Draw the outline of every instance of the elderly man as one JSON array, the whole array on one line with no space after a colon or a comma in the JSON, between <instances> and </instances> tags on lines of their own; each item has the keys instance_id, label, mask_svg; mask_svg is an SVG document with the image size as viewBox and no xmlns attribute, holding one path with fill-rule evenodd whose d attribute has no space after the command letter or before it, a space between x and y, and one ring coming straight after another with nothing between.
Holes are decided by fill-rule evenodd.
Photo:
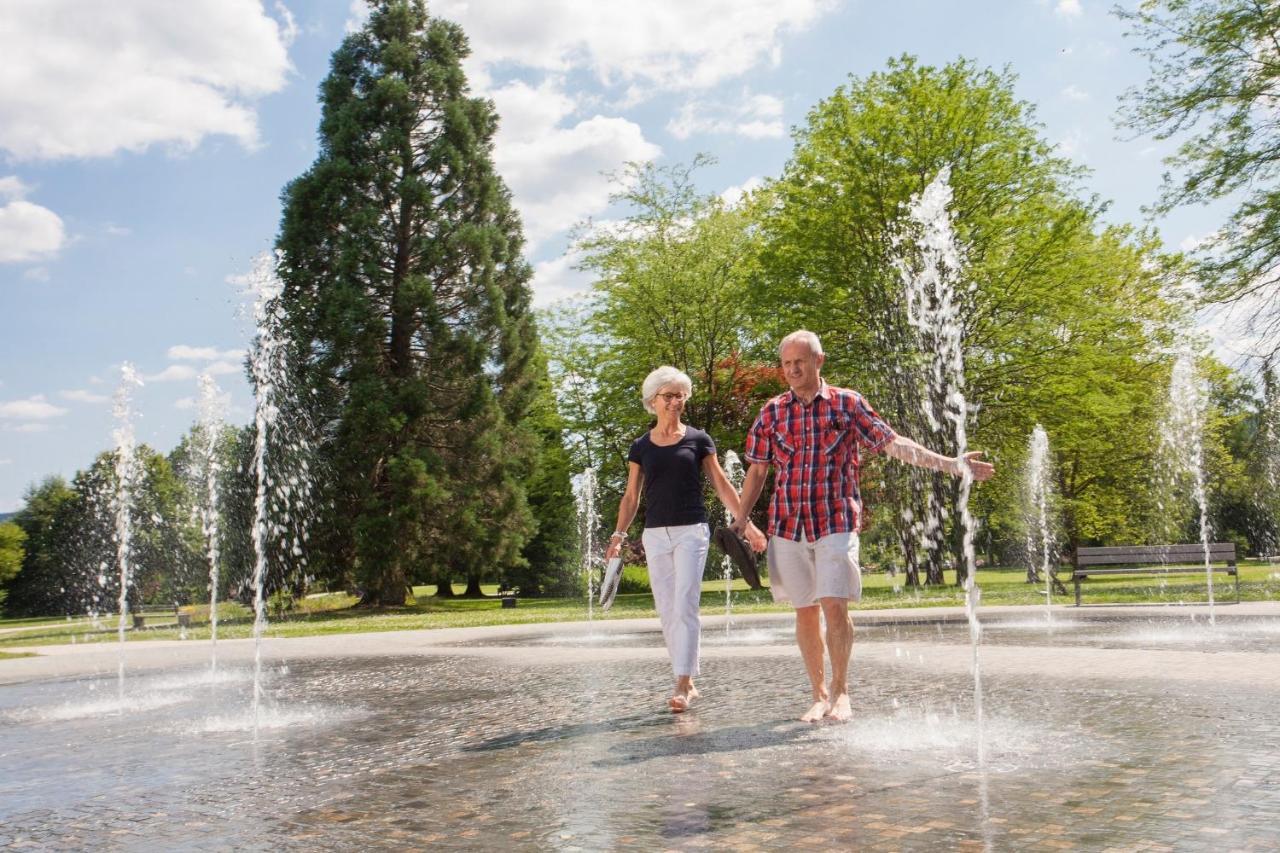
<instances>
[{"instance_id":1,"label":"elderly man","mask_svg":"<svg viewBox=\"0 0 1280 853\"><path fill-rule=\"evenodd\" d=\"M861 452L880 451L910 464L961 476L967 468L975 481L990 479L995 469L975 451L956 458L943 456L899 435L855 391L829 386L819 375L825 359L818 337L801 329L784 338L779 348L782 370L791 389L767 402L748 433L745 455L750 464L739 499L745 514L734 523L738 530L746 528L746 509L754 506L765 481L768 465L778 468L775 489L770 502L768 522L768 563L774 600L791 602L796 610L796 637L812 687L812 705L800 720L813 723L826 717L845 722L852 716L847 683L854 633L847 603L862 597L857 538L862 508L858 480ZM831 685L825 683L824 642L819 615L826 621L825 651L831 662Z\"/></svg>"}]
</instances>

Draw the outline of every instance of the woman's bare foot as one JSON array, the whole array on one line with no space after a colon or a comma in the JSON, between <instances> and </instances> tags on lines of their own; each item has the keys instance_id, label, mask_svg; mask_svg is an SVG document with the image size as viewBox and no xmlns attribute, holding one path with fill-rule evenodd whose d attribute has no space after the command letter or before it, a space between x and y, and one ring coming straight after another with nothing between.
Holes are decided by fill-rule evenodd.
<instances>
[{"instance_id":1,"label":"woman's bare foot","mask_svg":"<svg viewBox=\"0 0 1280 853\"><path fill-rule=\"evenodd\" d=\"M697 688L693 686L691 678L683 677L678 680L674 693L668 701L668 705L673 713L682 713L690 707L694 699L698 698L700 694Z\"/></svg>"},{"instance_id":2,"label":"woman's bare foot","mask_svg":"<svg viewBox=\"0 0 1280 853\"><path fill-rule=\"evenodd\" d=\"M811 708L799 719L803 722L811 723L820 721L823 717L827 715L831 707L829 703L824 699L820 699L815 701Z\"/></svg>"}]
</instances>

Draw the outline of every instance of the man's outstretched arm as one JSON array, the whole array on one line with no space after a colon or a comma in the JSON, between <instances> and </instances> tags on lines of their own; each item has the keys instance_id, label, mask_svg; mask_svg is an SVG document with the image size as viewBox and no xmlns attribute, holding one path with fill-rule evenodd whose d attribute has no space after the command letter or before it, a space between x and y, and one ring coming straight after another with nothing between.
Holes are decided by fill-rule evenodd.
<instances>
[{"instance_id":1,"label":"man's outstretched arm","mask_svg":"<svg viewBox=\"0 0 1280 853\"><path fill-rule=\"evenodd\" d=\"M948 457L930 450L911 439L901 436L897 436L883 448L883 452L892 457L915 466L939 471L961 477L967 467L975 481L986 481L994 475L994 465L981 460L982 451L974 451L966 453L961 457Z\"/></svg>"}]
</instances>

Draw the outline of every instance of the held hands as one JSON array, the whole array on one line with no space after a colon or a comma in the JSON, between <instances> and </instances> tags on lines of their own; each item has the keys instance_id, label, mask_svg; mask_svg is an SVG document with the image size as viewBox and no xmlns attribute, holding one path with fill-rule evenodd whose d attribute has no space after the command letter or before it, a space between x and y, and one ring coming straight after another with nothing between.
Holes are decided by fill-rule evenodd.
<instances>
[{"instance_id":1,"label":"held hands","mask_svg":"<svg viewBox=\"0 0 1280 853\"><path fill-rule=\"evenodd\" d=\"M730 526L733 531L746 539L753 551L760 553L767 549L767 540L765 534L752 522L746 518L734 520Z\"/></svg>"},{"instance_id":2,"label":"held hands","mask_svg":"<svg viewBox=\"0 0 1280 853\"><path fill-rule=\"evenodd\" d=\"M994 465L988 462L981 461L982 451L972 451L964 454L962 458L957 460L958 474L963 474L964 465L968 467L974 480L979 482L989 480L994 474Z\"/></svg>"}]
</instances>

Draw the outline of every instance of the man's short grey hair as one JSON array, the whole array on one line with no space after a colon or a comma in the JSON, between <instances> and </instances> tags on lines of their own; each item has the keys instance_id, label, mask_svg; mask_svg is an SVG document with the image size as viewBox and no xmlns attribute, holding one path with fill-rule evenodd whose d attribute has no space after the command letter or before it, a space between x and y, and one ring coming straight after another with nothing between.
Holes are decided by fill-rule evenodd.
<instances>
[{"instance_id":1,"label":"man's short grey hair","mask_svg":"<svg viewBox=\"0 0 1280 853\"><path fill-rule=\"evenodd\" d=\"M656 414L656 409L654 401L661 389L669 385L678 385L688 398L692 396L692 383L690 377L682 371L674 367L664 365L653 370L645 379L642 386L642 401L647 412Z\"/></svg>"},{"instance_id":2,"label":"man's short grey hair","mask_svg":"<svg viewBox=\"0 0 1280 853\"><path fill-rule=\"evenodd\" d=\"M801 329L791 333L784 337L780 343L778 349L779 358L781 359L783 349L790 344L797 343L805 344L815 357L821 357L824 353L818 336L813 332Z\"/></svg>"}]
</instances>

